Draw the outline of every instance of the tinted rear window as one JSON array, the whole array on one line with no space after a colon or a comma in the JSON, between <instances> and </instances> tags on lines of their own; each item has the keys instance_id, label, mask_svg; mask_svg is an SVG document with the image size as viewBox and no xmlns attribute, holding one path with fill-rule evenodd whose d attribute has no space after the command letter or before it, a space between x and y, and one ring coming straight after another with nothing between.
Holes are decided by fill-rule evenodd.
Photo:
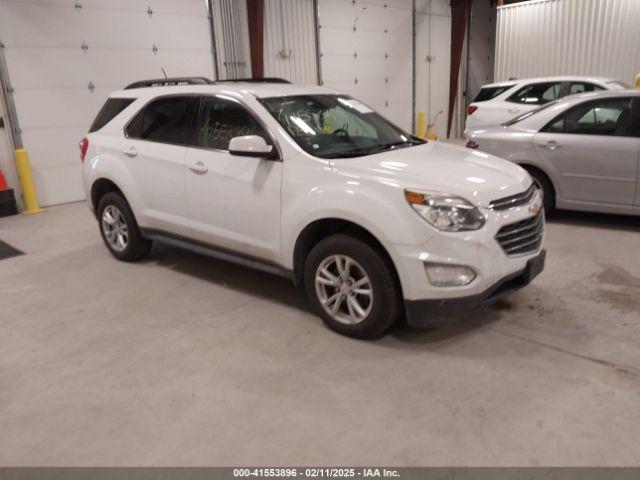
<instances>
[{"instance_id":1,"label":"tinted rear window","mask_svg":"<svg viewBox=\"0 0 640 480\"><path fill-rule=\"evenodd\" d=\"M109 98L99 112L88 132L94 132L101 129L136 99L131 98Z\"/></svg>"},{"instance_id":2,"label":"tinted rear window","mask_svg":"<svg viewBox=\"0 0 640 480\"><path fill-rule=\"evenodd\" d=\"M508 86L486 87L482 88L479 93L473 101L473 103L481 102L485 101L490 100L500 95L514 86L509 84Z\"/></svg>"},{"instance_id":3,"label":"tinted rear window","mask_svg":"<svg viewBox=\"0 0 640 480\"><path fill-rule=\"evenodd\" d=\"M194 124L193 126L194 114L199 100L195 97L172 96L157 99L146 106L129 124L126 128L126 132L129 137L155 141L164 143L184 145L191 144L193 140Z\"/></svg>"}]
</instances>

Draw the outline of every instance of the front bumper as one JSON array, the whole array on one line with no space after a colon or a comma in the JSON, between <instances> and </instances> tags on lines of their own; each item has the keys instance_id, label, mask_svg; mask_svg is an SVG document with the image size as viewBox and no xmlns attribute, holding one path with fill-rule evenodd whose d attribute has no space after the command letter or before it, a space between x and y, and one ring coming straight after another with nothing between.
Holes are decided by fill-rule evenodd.
<instances>
[{"instance_id":1,"label":"front bumper","mask_svg":"<svg viewBox=\"0 0 640 480\"><path fill-rule=\"evenodd\" d=\"M542 250L537 256L528 260L524 269L506 276L499 280L490 287L481 293L469 296L439 299L405 300L405 308L407 321L411 326L423 327L428 325L434 316L456 313L475 308L486 306L526 286L544 270L546 256L546 251Z\"/></svg>"}]
</instances>

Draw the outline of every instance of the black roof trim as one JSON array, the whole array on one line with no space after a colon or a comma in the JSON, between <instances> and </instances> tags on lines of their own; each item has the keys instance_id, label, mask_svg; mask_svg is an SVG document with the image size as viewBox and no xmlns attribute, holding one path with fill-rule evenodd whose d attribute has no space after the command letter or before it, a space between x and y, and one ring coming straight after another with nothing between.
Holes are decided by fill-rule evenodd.
<instances>
[{"instance_id":1,"label":"black roof trim","mask_svg":"<svg viewBox=\"0 0 640 480\"><path fill-rule=\"evenodd\" d=\"M273 83L290 84L291 82L285 79L276 77L259 77L255 78L244 78L230 79L220 80L215 83L232 83L237 82L242 83L246 82L247 83Z\"/></svg>"},{"instance_id":2,"label":"black roof trim","mask_svg":"<svg viewBox=\"0 0 640 480\"><path fill-rule=\"evenodd\" d=\"M135 82L125 87L125 90L130 89L150 87L161 86L195 85L206 85L213 84L213 81L205 77L174 77L170 78L163 78L144 80Z\"/></svg>"}]
</instances>

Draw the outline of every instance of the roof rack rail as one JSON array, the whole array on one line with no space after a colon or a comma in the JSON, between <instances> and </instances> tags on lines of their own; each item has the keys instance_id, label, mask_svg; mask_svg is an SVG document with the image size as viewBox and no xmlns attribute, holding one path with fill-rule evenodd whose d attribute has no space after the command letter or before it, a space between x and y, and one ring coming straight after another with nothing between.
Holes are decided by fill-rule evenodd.
<instances>
[{"instance_id":1,"label":"roof rack rail","mask_svg":"<svg viewBox=\"0 0 640 480\"><path fill-rule=\"evenodd\" d=\"M135 82L125 87L125 89L131 89L148 87L165 86L190 85L206 85L215 83L209 79L204 77L174 77L170 78L164 78L144 80Z\"/></svg>"},{"instance_id":2,"label":"roof rack rail","mask_svg":"<svg viewBox=\"0 0 640 480\"><path fill-rule=\"evenodd\" d=\"M258 83L275 83L290 84L291 82L285 79L276 77L257 77L255 78L243 78L231 79L219 80L215 83L230 83L237 82Z\"/></svg>"}]
</instances>

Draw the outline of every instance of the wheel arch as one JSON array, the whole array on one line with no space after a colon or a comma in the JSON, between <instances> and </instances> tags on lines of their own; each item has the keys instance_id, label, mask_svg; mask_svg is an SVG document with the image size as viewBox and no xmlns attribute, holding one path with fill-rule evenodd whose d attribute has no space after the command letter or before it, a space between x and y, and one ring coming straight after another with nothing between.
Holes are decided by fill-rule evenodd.
<instances>
[{"instance_id":1,"label":"wheel arch","mask_svg":"<svg viewBox=\"0 0 640 480\"><path fill-rule=\"evenodd\" d=\"M101 177L103 178L96 179L91 186L90 195L90 200L94 211L97 215L98 206L101 199L108 193L115 192L120 194L126 199L122 190L116 183L111 180L107 178Z\"/></svg>"},{"instance_id":2,"label":"wheel arch","mask_svg":"<svg viewBox=\"0 0 640 480\"><path fill-rule=\"evenodd\" d=\"M315 245L325 238L338 233L343 233L351 235L365 242L377 251L389 264L401 293L402 291L402 284L400 280L397 268L390 254L381 241L372 233L366 228L353 221L335 217L329 217L314 220L303 228L296 239L293 251L293 280L296 285L301 285L303 282L305 260Z\"/></svg>"},{"instance_id":3,"label":"wheel arch","mask_svg":"<svg viewBox=\"0 0 640 480\"><path fill-rule=\"evenodd\" d=\"M542 168L540 166L525 162L518 162L518 165L527 170L527 172L531 173L531 171L535 171L545 176L551 186L553 190L554 203L557 199L557 195L558 189L551 176Z\"/></svg>"}]
</instances>

